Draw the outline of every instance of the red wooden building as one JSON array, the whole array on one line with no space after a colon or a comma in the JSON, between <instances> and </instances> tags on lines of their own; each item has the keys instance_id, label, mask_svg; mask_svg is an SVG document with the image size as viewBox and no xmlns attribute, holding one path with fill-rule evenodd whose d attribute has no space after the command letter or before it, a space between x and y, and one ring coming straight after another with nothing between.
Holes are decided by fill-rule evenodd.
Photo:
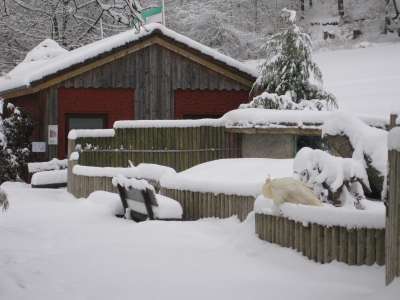
<instances>
[{"instance_id":1,"label":"red wooden building","mask_svg":"<svg viewBox=\"0 0 400 300\"><path fill-rule=\"evenodd\" d=\"M50 142L43 158L64 157L66 152L66 138L69 130L73 128L111 128L115 120L138 119L160 119L218 117L248 100L248 93L256 77L255 71L237 61L158 24L151 24L139 33L128 31L71 51L61 50L46 60L29 62L25 61L4 77L0 78L0 96L30 112L35 124L34 141ZM50 134L57 136L49 139L49 128L53 130Z\"/></svg>"}]
</instances>

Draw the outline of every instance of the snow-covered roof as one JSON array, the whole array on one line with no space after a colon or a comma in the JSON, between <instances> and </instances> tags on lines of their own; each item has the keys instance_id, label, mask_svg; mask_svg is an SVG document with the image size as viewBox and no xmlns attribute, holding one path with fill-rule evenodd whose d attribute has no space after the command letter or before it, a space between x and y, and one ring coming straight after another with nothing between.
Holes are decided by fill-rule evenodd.
<instances>
[{"instance_id":1,"label":"snow-covered roof","mask_svg":"<svg viewBox=\"0 0 400 300\"><path fill-rule=\"evenodd\" d=\"M253 77L257 77L257 71L243 63L225 55L212 48L206 46L163 26L160 24L155 23L144 26L146 27L139 32L131 30L94 42L71 51L68 51L62 48L55 42L51 40L46 40L40 44L28 53L24 61L22 62L6 75L0 78L0 93L11 90L28 87L34 82L45 78L56 73L118 48L134 42L158 32L167 37L177 42L181 43L230 67L249 75Z\"/></svg>"}]
</instances>

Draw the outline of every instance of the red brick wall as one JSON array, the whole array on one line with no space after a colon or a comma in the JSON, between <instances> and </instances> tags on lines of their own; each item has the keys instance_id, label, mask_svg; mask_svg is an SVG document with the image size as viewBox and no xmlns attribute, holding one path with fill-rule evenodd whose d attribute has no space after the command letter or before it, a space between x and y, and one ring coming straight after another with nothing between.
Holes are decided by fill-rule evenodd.
<instances>
[{"instance_id":1,"label":"red brick wall","mask_svg":"<svg viewBox=\"0 0 400 300\"><path fill-rule=\"evenodd\" d=\"M127 120L134 119L134 90L132 89L115 88L109 89L101 88L97 89L91 88L86 89L82 88L77 89L69 88L60 88L58 93L59 131L59 158L65 157L66 141L66 118L67 114L103 114L107 115L107 127L112 128L114 122L118 120Z\"/></svg>"},{"instance_id":2,"label":"red brick wall","mask_svg":"<svg viewBox=\"0 0 400 300\"><path fill-rule=\"evenodd\" d=\"M221 91L199 90L177 90L175 93L175 118L179 119L198 116L211 117L219 117L229 111L237 108L240 104L248 102L248 91Z\"/></svg>"}]
</instances>

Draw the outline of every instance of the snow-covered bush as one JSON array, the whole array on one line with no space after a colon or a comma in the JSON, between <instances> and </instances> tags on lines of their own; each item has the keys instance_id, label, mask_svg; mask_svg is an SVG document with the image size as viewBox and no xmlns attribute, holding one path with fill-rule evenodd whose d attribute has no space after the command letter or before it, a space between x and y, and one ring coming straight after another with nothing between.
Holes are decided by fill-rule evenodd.
<instances>
[{"instance_id":1,"label":"snow-covered bush","mask_svg":"<svg viewBox=\"0 0 400 300\"><path fill-rule=\"evenodd\" d=\"M0 183L10 180L15 180L20 176L27 173L27 162L30 155L30 137L32 133L33 127L31 119L21 110L10 103L6 104L2 101L0 101L0 127Z\"/></svg>"},{"instance_id":2,"label":"snow-covered bush","mask_svg":"<svg viewBox=\"0 0 400 300\"><path fill-rule=\"evenodd\" d=\"M254 84L251 92L251 96L256 97L246 107L260 107L278 109L308 109L329 110L337 107L335 96L323 89L322 73L318 66L312 59L312 43L309 35L301 30L295 23L296 16L296 12L291 10L282 9L282 22L286 28L280 32L271 36L267 41L265 45L266 59L261 68L261 73Z\"/></svg>"},{"instance_id":3,"label":"snow-covered bush","mask_svg":"<svg viewBox=\"0 0 400 300\"><path fill-rule=\"evenodd\" d=\"M338 112L331 115L324 123L322 127L322 135L323 139L334 153L343 157L350 157L362 162L367 171L369 181L372 193L368 195L375 198L386 198L383 192L384 188L384 180L387 173L387 164L388 156L387 141L388 135L387 131L369 126L358 118L350 114Z\"/></svg>"},{"instance_id":4,"label":"snow-covered bush","mask_svg":"<svg viewBox=\"0 0 400 300\"><path fill-rule=\"evenodd\" d=\"M361 200L365 199L364 190L370 190L367 174L362 162L349 158L336 157L320 150L315 150L308 148L303 148L297 154L294 161L294 172L296 177L314 190L314 193L324 202L330 203L336 206L345 206L354 207L358 209L362 209Z\"/></svg>"},{"instance_id":5,"label":"snow-covered bush","mask_svg":"<svg viewBox=\"0 0 400 300\"><path fill-rule=\"evenodd\" d=\"M290 110L332 110L332 105L326 101L317 99L309 100L302 100L298 103L294 102L296 101L292 94L289 90L285 95L280 95L273 93L264 92L260 95L253 98L253 100L249 103L240 105L240 108L263 108L267 109Z\"/></svg>"}]
</instances>

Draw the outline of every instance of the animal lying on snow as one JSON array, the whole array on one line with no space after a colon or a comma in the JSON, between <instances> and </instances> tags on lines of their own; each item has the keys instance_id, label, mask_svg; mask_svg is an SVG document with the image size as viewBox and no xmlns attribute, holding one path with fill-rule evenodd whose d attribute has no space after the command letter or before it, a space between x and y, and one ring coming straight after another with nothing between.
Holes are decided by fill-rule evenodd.
<instances>
[{"instance_id":1,"label":"animal lying on snow","mask_svg":"<svg viewBox=\"0 0 400 300\"><path fill-rule=\"evenodd\" d=\"M289 177L285 178L273 179L267 178L265 183L262 188L262 193L264 197L268 198L273 200L274 204L278 206L286 202L298 204L310 205L319 206L323 203L314 195L313 191L300 181Z\"/></svg>"}]
</instances>

